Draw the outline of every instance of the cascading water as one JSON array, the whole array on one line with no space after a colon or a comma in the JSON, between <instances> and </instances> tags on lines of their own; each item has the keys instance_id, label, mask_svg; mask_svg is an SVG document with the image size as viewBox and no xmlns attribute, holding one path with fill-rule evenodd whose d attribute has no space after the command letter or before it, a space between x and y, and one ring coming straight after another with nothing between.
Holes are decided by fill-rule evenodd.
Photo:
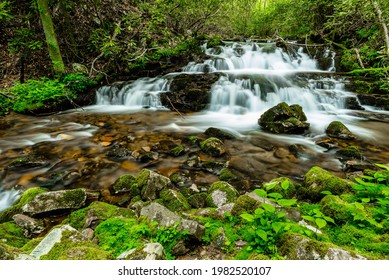
<instances>
[{"instance_id":1,"label":"cascading water","mask_svg":"<svg viewBox=\"0 0 389 280\"><path fill-rule=\"evenodd\" d=\"M12 205L19 197L21 192L17 190L13 189L5 191L0 188L0 212L6 209Z\"/></svg>"}]
</instances>

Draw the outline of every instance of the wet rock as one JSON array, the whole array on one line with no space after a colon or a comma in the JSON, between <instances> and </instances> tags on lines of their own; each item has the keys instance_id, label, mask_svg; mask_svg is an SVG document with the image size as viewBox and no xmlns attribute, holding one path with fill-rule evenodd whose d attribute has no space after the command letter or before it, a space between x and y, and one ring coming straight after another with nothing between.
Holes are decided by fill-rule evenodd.
<instances>
[{"instance_id":1,"label":"wet rock","mask_svg":"<svg viewBox=\"0 0 389 280\"><path fill-rule=\"evenodd\" d=\"M19 214L15 214L12 218L19 227L22 228L26 237L30 237L34 235L37 235L43 232L45 229L43 222L41 220L37 220L25 215Z\"/></svg>"},{"instance_id":2,"label":"wet rock","mask_svg":"<svg viewBox=\"0 0 389 280\"><path fill-rule=\"evenodd\" d=\"M220 140L216 138L212 137L201 142L200 145L202 151L212 156L218 157L223 155L226 151L224 145L224 143Z\"/></svg>"},{"instance_id":3,"label":"wet rock","mask_svg":"<svg viewBox=\"0 0 389 280\"><path fill-rule=\"evenodd\" d=\"M171 182L178 187L183 187L190 186L192 183L188 173L187 172L179 171L181 172L176 172L171 175L170 178Z\"/></svg>"},{"instance_id":4,"label":"wet rock","mask_svg":"<svg viewBox=\"0 0 389 280\"><path fill-rule=\"evenodd\" d=\"M331 137L348 140L354 139L357 137L351 133L351 132L342 122L338 121L334 121L330 123L326 129L326 134Z\"/></svg>"},{"instance_id":5,"label":"wet rock","mask_svg":"<svg viewBox=\"0 0 389 280\"><path fill-rule=\"evenodd\" d=\"M219 181L212 184L209 190L209 193L207 197L207 204L211 207L220 207L228 203L235 202L235 201L239 195L238 191L231 185L228 183L223 181Z\"/></svg>"},{"instance_id":6,"label":"wet rock","mask_svg":"<svg viewBox=\"0 0 389 280\"><path fill-rule=\"evenodd\" d=\"M158 159L159 155L157 152L149 151L145 151L144 149L140 149L142 150L133 151L131 155L134 158L142 163L146 163L152 161L154 161Z\"/></svg>"},{"instance_id":7,"label":"wet rock","mask_svg":"<svg viewBox=\"0 0 389 280\"><path fill-rule=\"evenodd\" d=\"M210 127L203 133L209 137L213 137L216 138L223 140L227 140L236 139L237 137L231 133L227 131L217 128L214 127Z\"/></svg>"},{"instance_id":8,"label":"wet rock","mask_svg":"<svg viewBox=\"0 0 389 280\"><path fill-rule=\"evenodd\" d=\"M297 190L299 194L303 199L307 199L313 202L317 202L321 200L325 195L320 192L326 191L330 191L333 195L338 195L349 192L351 189L351 182L340 178L334 175L328 171L321 168L317 166L314 166L305 174L304 179L303 187L301 187Z\"/></svg>"},{"instance_id":9,"label":"wet rock","mask_svg":"<svg viewBox=\"0 0 389 280\"><path fill-rule=\"evenodd\" d=\"M357 97L355 96L347 96L349 97L345 97L344 100L345 106L344 104L345 109L356 110L365 110L365 108L361 106L359 102Z\"/></svg>"},{"instance_id":10,"label":"wet rock","mask_svg":"<svg viewBox=\"0 0 389 280\"><path fill-rule=\"evenodd\" d=\"M155 172L147 169L144 169L139 173L138 178L138 185L141 190L141 195L143 199L148 200L154 200L159 196L159 192L163 190L165 188L171 183L170 179Z\"/></svg>"},{"instance_id":11,"label":"wet rock","mask_svg":"<svg viewBox=\"0 0 389 280\"><path fill-rule=\"evenodd\" d=\"M274 143L273 143L266 139L264 139L260 137L253 137L250 139L250 143L255 146L263 149L267 151L272 151L275 147Z\"/></svg>"},{"instance_id":12,"label":"wet rock","mask_svg":"<svg viewBox=\"0 0 389 280\"><path fill-rule=\"evenodd\" d=\"M170 85L170 92L161 93L160 97L161 99L162 105L172 110L185 113L188 112L197 112L203 110L208 106L210 98L210 91L211 87L219 78L221 74L214 73L209 74L183 74L175 76Z\"/></svg>"},{"instance_id":13,"label":"wet rock","mask_svg":"<svg viewBox=\"0 0 389 280\"><path fill-rule=\"evenodd\" d=\"M236 175L234 171L228 168L224 168L220 171L219 178L222 181L230 182L235 180L238 179L238 175Z\"/></svg>"},{"instance_id":14,"label":"wet rock","mask_svg":"<svg viewBox=\"0 0 389 280\"><path fill-rule=\"evenodd\" d=\"M118 144L115 144L110 147L110 149L106 152L107 157L115 159L122 159L130 157L132 155L132 151L129 150L126 146Z\"/></svg>"},{"instance_id":15,"label":"wet rock","mask_svg":"<svg viewBox=\"0 0 389 280\"><path fill-rule=\"evenodd\" d=\"M211 160L209 160L201 163L201 165L202 169L214 174L219 175L220 175L222 169L223 170L226 166L227 165L223 162L219 162Z\"/></svg>"},{"instance_id":16,"label":"wet rock","mask_svg":"<svg viewBox=\"0 0 389 280\"><path fill-rule=\"evenodd\" d=\"M301 144L293 144L288 147L288 148L291 153L297 158L304 158L308 159L316 157L315 156L315 152L306 146Z\"/></svg>"},{"instance_id":17,"label":"wet rock","mask_svg":"<svg viewBox=\"0 0 389 280\"><path fill-rule=\"evenodd\" d=\"M166 260L166 255L163 246L159 243L148 243L143 246L124 252L117 257L118 260Z\"/></svg>"},{"instance_id":18,"label":"wet rock","mask_svg":"<svg viewBox=\"0 0 389 280\"><path fill-rule=\"evenodd\" d=\"M179 192L175 190L169 189L165 189L161 191L160 196L161 201L163 204L165 206L170 210L174 212L179 212L190 209L190 206L186 198Z\"/></svg>"},{"instance_id":19,"label":"wet rock","mask_svg":"<svg viewBox=\"0 0 389 280\"><path fill-rule=\"evenodd\" d=\"M47 160L40 156L34 155L29 155L29 156L22 158L18 158L12 161L6 168L10 170L19 169L41 168L50 164Z\"/></svg>"},{"instance_id":20,"label":"wet rock","mask_svg":"<svg viewBox=\"0 0 389 280\"><path fill-rule=\"evenodd\" d=\"M208 195L206 194L208 193L197 193L199 194L194 194L188 197L188 199L187 199L190 205L194 208L203 208L206 206L207 202L206 200Z\"/></svg>"},{"instance_id":21,"label":"wet rock","mask_svg":"<svg viewBox=\"0 0 389 280\"><path fill-rule=\"evenodd\" d=\"M248 213L253 214L255 210L259 207L260 207L261 203L252 197L251 197L246 194L238 197L231 211L231 212L234 216L238 216L243 213Z\"/></svg>"},{"instance_id":22,"label":"wet rock","mask_svg":"<svg viewBox=\"0 0 389 280\"><path fill-rule=\"evenodd\" d=\"M328 150L329 150L338 146L338 143L331 138L324 138L326 139L321 139L316 141L315 143L320 146L327 149Z\"/></svg>"},{"instance_id":23,"label":"wet rock","mask_svg":"<svg viewBox=\"0 0 389 280\"><path fill-rule=\"evenodd\" d=\"M55 213L73 210L85 206L87 198L87 193L85 189L75 189L71 190L66 190L56 191L38 194L35 198L22 207L22 211L26 214L33 216L44 214Z\"/></svg>"},{"instance_id":24,"label":"wet rock","mask_svg":"<svg viewBox=\"0 0 389 280\"><path fill-rule=\"evenodd\" d=\"M334 244L312 240L294 233L287 233L282 236L278 242L279 254L289 260L366 260L366 258L360 255L352 253L336 247Z\"/></svg>"},{"instance_id":25,"label":"wet rock","mask_svg":"<svg viewBox=\"0 0 389 280\"><path fill-rule=\"evenodd\" d=\"M286 103L282 102L266 111L265 113L261 115L260 119L258 120L258 124L265 130L273 133L302 134L309 128L310 124L306 122L307 119L303 111L301 106L296 104L290 106Z\"/></svg>"},{"instance_id":26,"label":"wet rock","mask_svg":"<svg viewBox=\"0 0 389 280\"><path fill-rule=\"evenodd\" d=\"M368 162L364 161L354 160L348 160L345 162L345 166L344 168L346 172L352 172L363 171L366 169L370 169L374 170L376 167L372 164Z\"/></svg>"},{"instance_id":27,"label":"wet rock","mask_svg":"<svg viewBox=\"0 0 389 280\"><path fill-rule=\"evenodd\" d=\"M115 182L112 187L113 190L115 194L124 193L129 193L130 196L133 197L140 195L140 189L138 183L138 178L130 174L126 174L119 177Z\"/></svg>"},{"instance_id":28,"label":"wet rock","mask_svg":"<svg viewBox=\"0 0 389 280\"><path fill-rule=\"evenodd\" d=\"M377 108L380 108L385 110L389 110L389 98L384 94L359 94L357 95L358 99L362 105L366 105L373 106Z\"/></svg>"},{"instance_id":29,"label":"wet rock","mask_svg":"<svg viewBox=\"0 0 389 280\"><path fill-rule=\"evenodd\" d=\"M197 155L192 155L184 162L183 167L185 167L191 169L200 169L201 167L201 160L199 156Z\"/></svg>"},{"instance_id":30,"label":"wet rock","mask_svg":"<svg viewBox=\"0 0 389 280\"><path fill-rule=\"evenodd\" d=\"M183 155L189 150L185 148L185 147L181 145L177 145L176 147L172 148L169 152L169 154L175 157L178 157Z\"/></svg>"},{"instance_id":31,"label":"wet rock","mask_svg":"<svg viewBox=\"0 0 389 280\"><path fill-rule=\"evenodd\" d=\"M355 159L359 160L363 159L363 155L362 154L358 148L354 146L349 146L347 147L336 151L336 155L341 159L339 160L345 161L351 159Z\"/></svg>"},{"instance_id":32,"label":"wet rock","mask_svg":"<svg viewBox=\"0 0 389 280\"><path fill-rule=\"evenodd\" d=\"M165 207L155 202L153 202L148 205L142 208L140 215L148 217L152 221L157 221L159 226L168 227L179 223L179 228L182 230L188 230L190 236L200 241L205 232L205 228L197 222L192 220L184 219L180 217Z\"/></svg>"}]
</instances>

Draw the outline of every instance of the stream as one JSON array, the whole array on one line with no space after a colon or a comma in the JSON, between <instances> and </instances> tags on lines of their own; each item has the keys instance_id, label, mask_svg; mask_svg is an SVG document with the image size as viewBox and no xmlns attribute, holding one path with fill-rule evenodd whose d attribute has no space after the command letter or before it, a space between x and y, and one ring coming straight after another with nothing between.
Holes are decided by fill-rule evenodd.
<instances>
[{"instance_id":1,"label":"stream","mask_svg":"<svg viewBox=\"0 0 389 280\"><path fill-rule=\"evenodd\" d=\"M334 150L323 148L315 142L326 137L325 129L331 121L338 120L343 122L358 139L340 145L354 145L359 147L367 161L389 164L389 113L375 108L363 106L365 110L352 110L347 108L347 99L356 99L355 94L347 90L347 78L336 75L335 54L328 50L321 55L327 56L329 62L326 69L320 69L316 59L304 52L302 46L289 53L271 43L262 44L250 42L227 42L224 46L212 48L202 47L209 58L201 63L191 62L179 72L153 78L146 78L104 86L97 90L95 105L50 116L38 117L13 114L2 117L0 131L0 211L13 204L22 190L38 185L52 190L81 187L105 191L119 176L127 173L136 174L143 168L149 168L169 177L176 171L188 173L192 184L205 185L219 179L214 171L184 169L183 164L200 150L189 146L188 152L176 158L161 151L161 142L169 141L177 145L184 144L186 136L202 134L209 127L220 128L234 135L236 139L224 141L228 154L220 159L244 178L250 186L281 176L286 176L298 180L315 164L344 177L343 164L336 158ZM172 79L182 73L189 74L221 73L220 79L212 85L209 106L200 112L183 114L163 107L159 95L163 92L168 92ZM263 131L258 124L258 119L265 111L283 101L302 106L310 124L309 132L303 135L275 135ZM305 148L301 156L296 156L291 152L290 145L299 145ZM145 161L138 155L146 152L151 153L151 158ZM201 160L210 160L208 156L200 153Z\"/></svg>"}]
</instances>

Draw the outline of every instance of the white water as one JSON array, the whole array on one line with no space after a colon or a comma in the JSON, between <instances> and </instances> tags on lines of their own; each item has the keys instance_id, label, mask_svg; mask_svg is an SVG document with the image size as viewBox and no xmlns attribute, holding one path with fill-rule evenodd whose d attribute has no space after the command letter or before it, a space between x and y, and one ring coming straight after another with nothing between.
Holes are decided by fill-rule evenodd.
<instances>
[{"instance_id":1,"label":"white water","mask_svg":"<svg viewBox=\"0 0 389 280\"><path fill-rule=\"evenodd\" d=\"M12 205L19 197L21 193L20 191L14 189L8 190L5 191L0 188L0 212L6 209Z\"/></svg>"},{"instance_id":2,"label":"white water","mask_svg":"<svg viewBox=\"0 0 389 280\"><path fill-rule=\"evenodd\" d=\"M303 52L303 48L298 48L292 53L287 53L271 43L261 45L253 43L227 43L226 45L214 48L206 49L206 53L210 58L202 63L189 63L182 71L186 73L201 73L217 72L222 73L221 78L212 86L210 103L207 110L176 121L165 128L170 130L193 131L200 131L210 126L214 126L241 132L246 132L260 129L256 121L265 111L281 102L301 105L311 124L311 133L322 134L326 125L333 120L341 120L354 129L354 133L368 134L365 130L355 125L356 119L347 115L347 110L344 110L344 98L353 94L344 90L344 80L331 78L328 73L335 70L334 58L335 54L328 50L323 55L332 58L332 63L329 69L325 70L318 69L316 60ZM107 86L100 89L97 93L97 109L107 111L138 110L142 108L163 108L159 99L160 92L169 91L169 85L174 74L158 78L145 78L134 81L121 88ZM300 73L309 73L318 80L308 79L306 75L297 75ZM321 77L322 72L326 74Z\"/></svg>"}]
</instances>

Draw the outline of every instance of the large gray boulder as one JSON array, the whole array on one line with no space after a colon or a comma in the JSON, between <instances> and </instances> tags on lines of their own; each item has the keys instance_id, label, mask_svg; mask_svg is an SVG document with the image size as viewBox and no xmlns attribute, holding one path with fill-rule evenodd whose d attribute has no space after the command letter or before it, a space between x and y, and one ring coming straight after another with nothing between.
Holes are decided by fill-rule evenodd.
<instances>
[{"instance_id":1,"label":"large gray boulder","mask_svg":"<svg viewBox=\"0 0 389 280\"><path fill-rule=\"evenodd\" d=\"M205 228L200 224L196 221L181 218L177 215L165 207L155 202L153 202L148 205L142 208L140 215L148 217L152 221L156 221L159 226L168 227L176 225L178 222L179 227L182 231L187 230L189 231L189 235L197 240L201 240L201 239L205 232Z\"/></svg>"},{"instance_id":2,"label":"large gray boulder","mask_svg":"<svg viewBox=\"0 0 389 280\"><path fill-rule=\"evenodd\" d=\"M265 130L273 133L302 134L308 129L310 125L307 121L306 115L304 113L301 106L296 104L290 106L286 103L282 102L266 111L265 113L261 115L260 119L258 120L258 124Z\"/></svg>"},{"instance_id":3,"label":"large gray boulder","mask_svg":"<svg viewBox=\"0 0 389 280\"><path fill-rule=\"evenodd\" d=\"M159 195L160 191L161 191L167 187L171 183L170 179L153 171L147 169L143 169L138 176L138 186L141 190L141 195L144 200L155 200Z\"/></svg>"}]
</instances>

